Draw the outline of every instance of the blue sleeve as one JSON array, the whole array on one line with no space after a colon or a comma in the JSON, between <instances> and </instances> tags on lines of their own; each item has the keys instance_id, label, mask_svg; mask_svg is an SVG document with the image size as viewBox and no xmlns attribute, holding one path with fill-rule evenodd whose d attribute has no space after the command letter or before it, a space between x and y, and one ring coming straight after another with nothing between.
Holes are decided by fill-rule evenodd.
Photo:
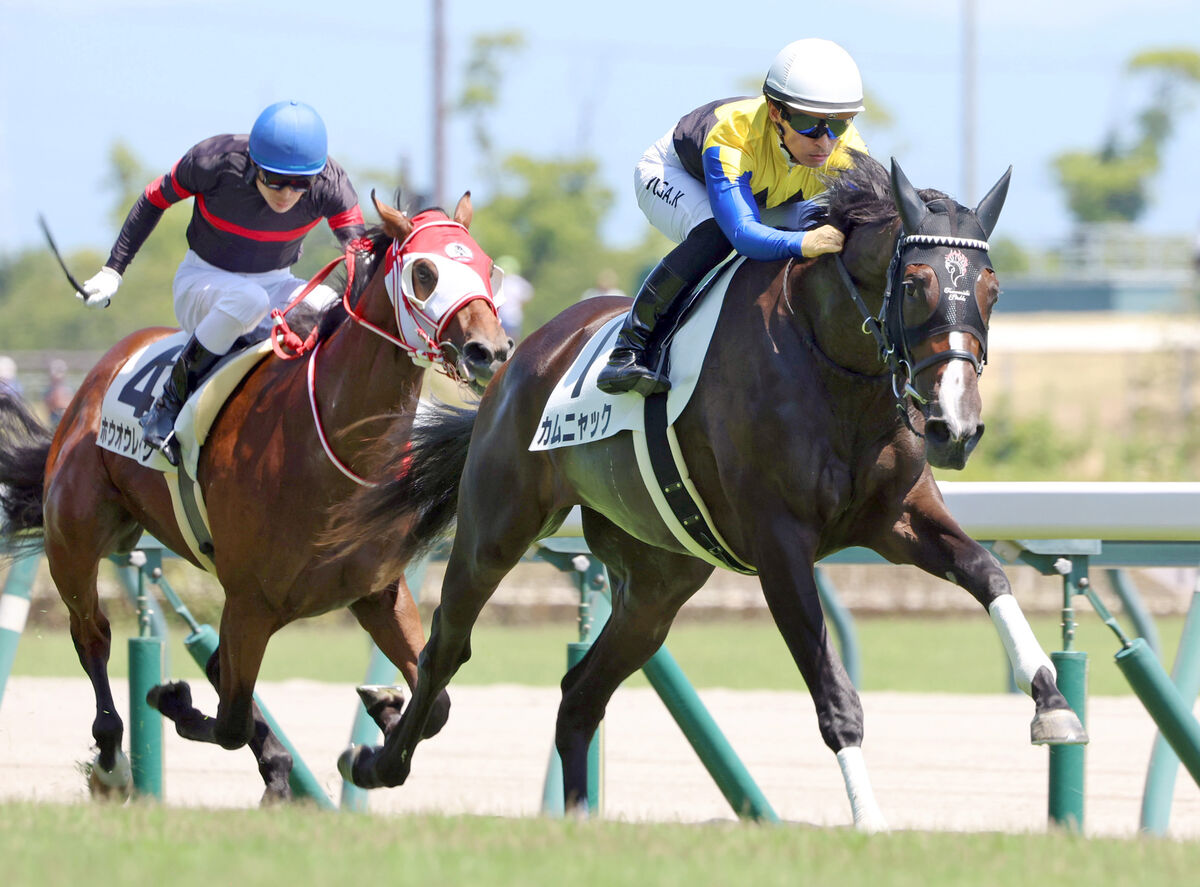
<instances>
[{"instance_id":1,"label":"blue sleeve","mask_svg":"<svg viewBox=\"0 0 1200 887\"><path fill-rule=\"evenodd\" d=\"M718 149L708 149L702 156L707 194L715 218L722 231L739 254L755 260L772 260L801 256L802 233L776 229L762 223L750 186L750 172L745 173L735 180L730 179L720 161Z\"/></svg>"}]
</instances>

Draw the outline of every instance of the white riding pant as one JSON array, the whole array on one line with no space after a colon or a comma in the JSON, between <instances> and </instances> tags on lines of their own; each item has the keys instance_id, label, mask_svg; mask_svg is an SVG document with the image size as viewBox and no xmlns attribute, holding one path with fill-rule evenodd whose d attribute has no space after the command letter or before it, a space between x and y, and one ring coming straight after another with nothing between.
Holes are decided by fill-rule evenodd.
<instances>
[{"instance_id":1,"label":"white riding pant","mask_svg":"<svg viewBox=\"0 0 1200 887\"><path fill-rule=\"evenodd\" d=\"M638 205L652 225L675 243L681 243L695 226L714 217L704 182L692 176L683 166L673 146L673 128L646 150L634 171L634 186ZM795 203L770 209L758 206L761 222L776 228L796 228L801 207Z\"/></svg>"},{"instance_id":2,"label":"white riding pant","mask_svg":"<svg viewBox=\"0 0 1200 887\"><path fill-rule=\"evenodd\" d=\"M292 275L288 268L258 273L230 272L210 264L189 249L178 269L173 284L175 314L184 330L196 336L201 345L214 354L226 354L238 337L258 330L264 338L270 331L270 310L284 308L307 282ZM319 310L339 295L327 286L319 285L304 298L304 303Z\"/></svg>"}]
</instances>

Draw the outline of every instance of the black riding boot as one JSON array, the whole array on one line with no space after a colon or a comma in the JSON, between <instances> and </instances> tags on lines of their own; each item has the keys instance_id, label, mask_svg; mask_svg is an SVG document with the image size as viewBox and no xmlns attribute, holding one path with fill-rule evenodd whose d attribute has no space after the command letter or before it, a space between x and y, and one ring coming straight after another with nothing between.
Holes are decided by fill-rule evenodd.
<instances>
[{"instance_id":1,"label":"black riding boot","mask_svg":"<svg viewBox=\"0 0 1200 887\"><path fill-rule=\"evenodd\" d=\"M222 357L207 350L193 335L184 346L158 399L140 419L146 443L162 452L170 464L177 467L180 461L180 449L174 430L174 424L188 396L195 391L200 382Z\"/></svg>"},{"instance_id":2,"label":"black riding boot","mask_svg":"<svg viewBox=\"0 0 1200 887\"><path fill-rule=\"evenodd\" d=\"M597 382L599 389L611 395L633 390L645 397L671 389L669 380L645 364L645 350L648 340L658 321L667 311L673 301L688 286L688 282L669 268L661 261L649 274L636 296L630 311L621 329L607 365L600 373Z\"/></svg>"}]
</instances>

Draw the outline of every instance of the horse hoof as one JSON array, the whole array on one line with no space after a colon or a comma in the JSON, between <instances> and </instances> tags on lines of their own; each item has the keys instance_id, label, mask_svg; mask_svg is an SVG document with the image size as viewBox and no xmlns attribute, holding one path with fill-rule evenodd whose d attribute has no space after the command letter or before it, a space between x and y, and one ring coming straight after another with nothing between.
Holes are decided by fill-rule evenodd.
<instances>
[{"instance_id":1,"label":"horse hoof","mask_svg":"<svg viewBox=\"0 0 1200 887\"><path fill-rule=\"evenodd\" d=\"M280 805L293 801L293 795L290 786L285 780L282 786L267 786L260 800L260 807L266 808Z\"/></svg>"},{"instance_id":2,"label":"horse hoof","mask_svg":"<svg viewBox=\"0 0 1200 887\"><path fill-rule=\"evenodd\" d=\"M147 704L161 713L171 718L170 711L189 710L193 707L189 683L182 681L177 681L154 686L147 691L146 700Z\"/></svg>"},{"instance_id":3,"label":"horse hoof","mask_svg":"<svg viewBox=\"0 0 1200 887\"><path fill-rule=\"evenodd\" d=\"M337 762L337 769L343 780L352 784L356 784L353 777L353 765L358 749L363 746L351 745L339 755Z\"/></svg>"},{"instance_id":4,"label":"horse hoof","mask_svg":"<svg viewBox=\"0 0 1200 887\"><path fill-rule=\"evenodd\" d=\"M374 748L364 745L351 745L344 750L339 757L337 763L338 772L346 782L363 789L370 789L380 787L381 783L376 780L368 782L361 773L363 767L359 766L360 774L356 776L355 771L356 765L373 752Z\"/></svg>"},{"instance_id":5,"label":"horse hoof","mask_svg":"<svg viewBox=\"0 0 1200 887\"><path fill-rule=\"evenodd\" d=\"M1053 709L1036 715L1030 726L1031 743L1035 745L1086 745L1090 739L1079 719L1071 709Z\"/></svg>"},{"instance_id":6,"label":"horse hoof","mask_svg":"<svg viewBox=\"0 0 1200 887\"><path fill-rule=\"evenodd\" d=\"M368 713L374 715L386 708L393 708L398 711L403 708L405 701L405 695L402 688L394 685L361 685L356 687L356 691Z\"/></svg>"},{"instance_id":7,"label":"horse hoof","mask_svg":"<svg viewBox=\"0 0 1200 887\"><path fill-rule=\"evenodd\" d=\"M87 768L88 785L90 795L97 800L123 802L132 795L132 778L131 765L128 757L122 750L118 750L115 762L111 771L104 770L100 764L98 755Z\"/></svg>"}]
</instances>

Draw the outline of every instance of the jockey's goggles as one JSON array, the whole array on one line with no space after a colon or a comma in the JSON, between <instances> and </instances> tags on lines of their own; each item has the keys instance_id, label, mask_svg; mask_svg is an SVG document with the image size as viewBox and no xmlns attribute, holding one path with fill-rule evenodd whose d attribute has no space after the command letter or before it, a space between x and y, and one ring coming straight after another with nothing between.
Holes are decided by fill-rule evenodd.
<instances>
[{"instance_id":1,"label":"jockey's goggles","mask_svg":"<svg viewBox=\"0 0 1200 887\"><path fill-rule=\"evenodd\" d=\"M813 139L818 139L828 133L831 139L836 140L844 134L849 126L852 118L836 119L815 116L781 107L781 112L790 127L800 135Z\"/></svg>"},{"instance_id":2,"label":"jockey's goggles","mask_svg":"<svg viewBox=\"0 0 1200 887\"><path fill-rule=\"evenodd\" d=\"M268 189L277 191L287 187L299 192L305 192L311 188L315 176L274 173L259 167L258 172L258 178Z\"/></svg>"}]
</instances>

